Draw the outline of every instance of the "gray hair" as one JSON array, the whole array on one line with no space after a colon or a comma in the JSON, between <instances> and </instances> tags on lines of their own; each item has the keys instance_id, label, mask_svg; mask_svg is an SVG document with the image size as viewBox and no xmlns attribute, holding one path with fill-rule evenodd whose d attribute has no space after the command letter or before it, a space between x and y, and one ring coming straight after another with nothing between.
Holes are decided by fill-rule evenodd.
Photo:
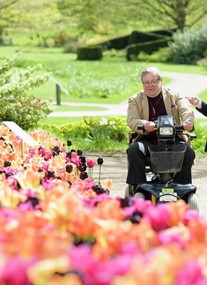
<instances>
[{"instance_id":1,"label":"gray hair","mask_svg":"<svg viewBox=\"0 0 207 285\"><path fill-rule=\"evenodd\" d=\"M147 74L151 73L155 75L159 80L162 79L162 76L159 69L155 67L150 67L146 68L146 69L142 71L141 75L141 79L143 82L143 77Z\"/></svg>"}]
</instances>

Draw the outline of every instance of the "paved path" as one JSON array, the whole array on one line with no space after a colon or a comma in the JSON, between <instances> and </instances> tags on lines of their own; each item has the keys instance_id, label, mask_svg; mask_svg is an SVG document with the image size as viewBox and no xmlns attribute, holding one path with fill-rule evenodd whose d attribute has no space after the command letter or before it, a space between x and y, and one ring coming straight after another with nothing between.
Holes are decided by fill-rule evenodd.
<instances>
[{"instance_id":1,"label":"paved path","mask_svg":"<svg viewBox=\"0 0 207 285\"><path fill-rule=\"evenodd\" d=\"M178 92L184 96L193 96L198 95L207 89L207 76L205 75L177 73L173 72L162 72L163 76L170 78L171 80L169 84L164 86L167 87ZM78 111L72 111L54 112L49 115L49 117L72 117L95 116L111 116L109 115L117 116L121 116L119 115L125 116L127 112L127 100L119 104L103 104L81 103L67 103L63 102L64 105L69 104L67 105L74 106L81 106L102 107L107 109L102 110ZM195 110L196 117L204 117L200 113Z\"/></svg>"}]
</instances>

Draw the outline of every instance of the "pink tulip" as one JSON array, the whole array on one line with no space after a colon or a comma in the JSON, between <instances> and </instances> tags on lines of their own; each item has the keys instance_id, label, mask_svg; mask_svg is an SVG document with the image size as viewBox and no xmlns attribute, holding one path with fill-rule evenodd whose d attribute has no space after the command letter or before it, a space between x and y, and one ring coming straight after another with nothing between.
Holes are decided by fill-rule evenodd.
<instances>
[{"instance_id":1,"label":"pink tulip","mask_svg":"<svg viewBox=\"0 0 207 285\"><path fill-rule=\"evenodd\" d=\"M29 285L33 284L29 281L27 274L27 271L28 267L29 267L37 261L35 259L31 260L24 260L18 257L16 257L9 259L4 265L4 266L1 270L0 277L0 281L3 282L5 283L3 284L14 285Z\"/></svg>"},{"instance_id":2,"label":"pink tulip","mask_svg":"<svg viewBox=\"0 0 207 285\"><path fill-rule=\"evenodd\" d=\"M187 263L177 274L176 282L173 284L178 285L206 285L207 283L207 281L205 277L201 267L200 266L196 261L197 260L189 260Z\"/></svg>"},{"instance_id":3,"label":"pink tulip","mask_svg":"<svg viewBox=\"0 0 207 285\"><path fill-rule=\"evenodd\" d=\"M150 223L152 228L156 231L158 231L166 229L168 227L169 215L169 205L167 204L160 204L153 206L149 207L145 213L145 217Z\"/></svg>"},{"instance_id":4,"label":"pink tulip","mask_svg":"<svg viewBox=\"0 0 207 285\"><path fill-rule=\"evenodd\" d=\"M89 168L93 168L94 167L96 163L95 160L89 159L87 161L87 165Z\"/></svg>"}]
</instances>

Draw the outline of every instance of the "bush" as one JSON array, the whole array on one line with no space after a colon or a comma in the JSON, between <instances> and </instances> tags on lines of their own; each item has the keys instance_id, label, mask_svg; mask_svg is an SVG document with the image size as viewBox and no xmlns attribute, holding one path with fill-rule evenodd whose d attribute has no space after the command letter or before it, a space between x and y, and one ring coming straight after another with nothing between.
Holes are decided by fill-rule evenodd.
<instances>
[{"instance_id":1,"label":"bush","mask_svg":"<svg viewBox=\"0 0 207 285\"><path fill-rule=\"evenodd\" d=\"M144 32L133 31L130 36L129 39L128 45L138 44L143 43L141 44L148 42L157 41L155 40L159 39L164 37L162 36L157 33L152 33L154 32L150 33L148 32L144 33Z\"/></svg>"},{"instance_id":2,"label":"bush","mask_svg":"<svg viewBox=\"0 0 207 285\"><path fill-rule=\"evenodd\" d=\"M64 46L69 40L69 37L66 31L60 31L58 35L56 35L56 37L54 39L55 46L58 47Z\"/></svg>"},{"instance_id":3,"label":"bush","mask_svg":"<svg viewBox=\"0 0 207 285\"><path fill-rule=\"evenodd\" d=\"M169 39L167 38L163 39L154 41L137 44L129 45L127 48L126 53L126 57L128 61L135 59L136 61L136 58L140 52L144 52L148 54L152 54L155 51L159 50L159 48L168 46L168 43Z\"/></svg>"},{"instance_id":4,"label":"bush","mask_svg":"<svg viewBox=\"0 0 207 285\"><path fill-rule=\"evenodd\" d=\"M84 122L79 122L75 123L71 123L65 124L59 127L60 132L62 137L66 139L64 140L68 140L68 139L72 140L75 138L84 138L88 136L90 134L91 128L89 125Z\"/></svg>"},{"instance_id":5,"label":"bush","mask_svg":"<svg viewBox=\"0 0 207 285\"><path fill-rule=\"evenodd\" d=\"M64 53L77 53L78 45L78 40L75 38L68 40L64 45Z\"/></svg>"},{"instance_id":6,"label":"bush","mask_svg":"<svg viewBox=\"0 0 207 285\"><path fill-rule=\"evenodd\" d=\"M206 121L201 120L197 120L195 124L195 129L194 133L196 134L196 139L192 141L192 146L196 152L197 154L202 155L206 155L205 148L207 140L207 126Z\"/></svg>"},{"instance_id":7,"label":"bush","mask_svg":"<svg viewBox=\"0 0 207 285\"><path fill-rule=\"evenodd\" d=\"M94 46L96 47L84 47L78 48L77 53L77 59L80 60L98 60L102 59L103 55L102 54L102 48L98 46Z\"/></svg>"},{"instance_id":8,"label":"bush","mask_svg":"<svg viewBox=\"0 0 207 285\"><path fill-rule=\"evenodd\" d=\"M205 57L205 53L207 49L207 25L202 28L203 29L196 30L192 30L188 29L183 32L177 31L173 36L173 40L174 41L169 44L172 52L172 59L174 63L185 64L190 64L194 63L194 64L199 60Z\"/></svg>"},{"instance_id":9,"label":"bush","mask_svg":"<svg viewBox=\"0 0 207 285\"><path fill-rule=\"evenodd\" d=\"M172 61L171 49L168 47L164 47L166 48L161 48L157 51L156 51L152 54L149 55L149 54L142 52L139 53L137 57L138 62L139 61L152 62L165 62L167 63Z\"/></svg>"},{"instance_id":10,"label":"bush","mask_svg":"<svg viewBox=\"0 0 207 285\"><path fill-rule=\"evenodd\" d=\"M32 74L40 70L40 64L33 67L28 67L24 69L19 69L14 67L18 57L15 58L1 61L0 66L0 121L12 121L18 124L22 129L28 130L36 127L39 121L48 115L52 110L49 103L40 99L34 98L36 97L26 95L26 91L33 88L37 87L41 85L48 80L48 74L44 74L39 76L33 77Z\"/></svg>"},{"instance_id":11,"label":"bush","mask_svg":"<svg viewBox=\"0 0 207 285\"><path fill-rule=\"evenodd\" d=\"M102 116L101 120L93 118L85 117L83 121L72 123L65 124L61 126L57 127L46 125L40 125L41 128L47 130L50 134L55 135L60 139L65 142L69 140L73 143L75 143L75 148L79 148L83 149L87 151L113 151L115 152L120 150L122 151L127 148L128 139L128 135L129 129L126 123L126 119L124 118L110 116L106 118Z\"/></svg>"}]
</instances>

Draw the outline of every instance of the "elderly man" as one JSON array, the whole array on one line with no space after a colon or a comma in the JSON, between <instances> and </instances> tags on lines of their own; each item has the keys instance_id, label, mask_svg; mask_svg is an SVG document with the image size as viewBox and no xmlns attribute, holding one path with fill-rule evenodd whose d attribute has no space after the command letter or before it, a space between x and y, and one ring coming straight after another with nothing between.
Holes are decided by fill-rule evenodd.
<instances>
[{"instance_id":1,"label":"elderly man","mask_svg":"<svg viewBox=\"0 0 207 285\"><path fill-rule=\"evenodd\" d=\"M127 122L129 127L133 130L139 133L137 140L127 149L128 166L127 184L136 186L146 181L145 171L146 159L149 154L148 146L154 144L158 144L156 132L154 129L158 116L169 115L173 116L177 125L183 125L185 131L192 131L194 126L194 112L187 106L185 98L177 93L162 87L162 76L159 70L154 67L150 67L141 72L141 79L143 86L143 90L133 95L128 99ZM191 147L187 142L183 142L184 137L176 137L176 143L186 143L186 149L184 157L182 170L175 175L174 182L183 184L188 183L192 183L191 170L195 156L194 150ZM143 125L146 132L138 131L137 125Z\"/></svg>"}]
</instances>

